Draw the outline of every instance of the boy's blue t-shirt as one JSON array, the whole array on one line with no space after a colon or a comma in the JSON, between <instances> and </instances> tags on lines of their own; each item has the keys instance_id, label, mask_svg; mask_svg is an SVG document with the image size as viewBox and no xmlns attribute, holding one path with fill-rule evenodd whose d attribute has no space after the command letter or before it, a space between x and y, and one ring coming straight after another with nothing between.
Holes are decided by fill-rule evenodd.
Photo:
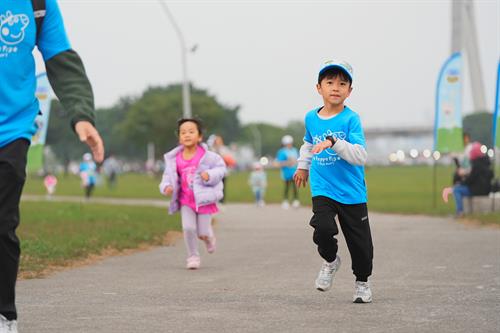
<instances>
[{"instance_id":1,"label":"boy's blue t-shirt","mask_svg":"<svg viewBox=\"0 0 500 333\"><path fill-rule=\"evenodd\" d=\"M310 184L312 196L325 196L343 204L353 204L366 203L367 199L367 194L364 176L364 167L352 165L343 159L332 149L327 149L318 154L313 155L310 168ZM365 140L359 115L346 106L343 111L335 116L327 119L320 118L318 114L320 108L317 108L307 113L305 119L305 132L304 141L314 145L325 140L328 135L348 142L352 144L359 144L366 148Z\"/></svg>"},{"instance_id":2,"label":"boy's blue t-shirt","mask_svg":"<svg viewBox=\"0 0 500 333\"><path fill-rule=\"evenodd\" d=\"M36 131L36 126L34 120L39 111L39 105L35 95L36 87L35 62L32 53L36 43L36 25L31 0L0 0L0 148L17 139L22 138L29 140ZM38 47L45 61L62 52L71 48L64 27L63 20L56 0L46 0L46 13L39 36Z\"/></svg>"},{"instance_id":3,"label":"boy's blue t-shirt","mask_svg":"<svg viewBox=\"0 0 500 333\"><path fill-rule=\"evenodd\" d=\"M293 179L293 176L297 168L296 162L299 156L298 151L295 147L287 148L289 147L282 147L277 153L276 160L280 162L291 161L295 161L295 164L292 166L281 166L281 176L283 180L289 180Z\"/></svg>"}]
</instances>

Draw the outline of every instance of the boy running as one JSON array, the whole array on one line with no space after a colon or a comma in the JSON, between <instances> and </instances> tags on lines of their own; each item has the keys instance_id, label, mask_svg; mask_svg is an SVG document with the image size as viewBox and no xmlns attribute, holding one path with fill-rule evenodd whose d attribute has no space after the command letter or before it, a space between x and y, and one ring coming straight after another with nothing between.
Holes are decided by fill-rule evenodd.
<instances>
[{"instance_id":1,"label":"boy running","mask_svg":"<svg viewBox=\"0 0 500 333\"><path fill-rule=\"evenodd\" d=\"M363 166L367 159L364 136L359 115L343 104L352 91L353 68L346 62L327 61L323 65L318 76L317 90L323 99L324 106L314 109L306 114L304 143L301 148L294 180L298 187L306 185L310 173L310 184L312 195L313 216L309 224L314 228L313 239L324 262L315 283L318 290L323 291L330 289L335 274L339 269L341 261L337 253L338 248L337 241L338 228L335 219L337 217L351 255L353 272L356 278L353 302L358 303L368 303L373 300L368 279L372 272L373 248L366 203L367 195Z\"/></svg>"}]
</instances>

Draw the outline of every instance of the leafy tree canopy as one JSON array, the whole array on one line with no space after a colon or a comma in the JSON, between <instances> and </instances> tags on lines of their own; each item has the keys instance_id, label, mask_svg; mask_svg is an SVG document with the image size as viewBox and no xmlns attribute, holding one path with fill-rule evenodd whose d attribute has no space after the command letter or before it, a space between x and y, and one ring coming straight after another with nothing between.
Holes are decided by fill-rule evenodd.
<instances>
[{"instance_id":1,"label":"leafy tree canopy","mask_svg":"<svg viewBox=\"0 0 500 333\"><path fill-rule=\"evenodd\" d=\"M492 135L493 115L489 112L485 111L471 114L464 117L463 122L463 131L469 134L472 141L478 141L487 146L492 148Z\"/></svg>"}]
</instances>

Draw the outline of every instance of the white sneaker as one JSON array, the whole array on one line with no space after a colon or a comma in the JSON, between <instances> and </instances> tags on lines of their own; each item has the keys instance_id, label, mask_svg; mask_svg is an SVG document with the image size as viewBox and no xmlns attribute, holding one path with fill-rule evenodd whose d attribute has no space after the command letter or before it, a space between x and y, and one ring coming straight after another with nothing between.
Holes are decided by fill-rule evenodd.
<instances>
[{"instance_id":1,"label":"white sneaker","mask_svg":"<svg viewBox=\"0 0 500 333\"><path fill-rule=\"evenodd\" d=\"M257 206L260 207L264 207L265 205L265 204L264 200L261 200L257 202Z\"/></svg>"},{"instance_id":2,"label":"white sneaker","mask_svg":"<svg viewBox=\"0 0 500 333\"><path fill-rule=\"evenodd\" d=\"M281 209L285 209L285 210L290 208L290 205L288 201L286 200L285 199L282 203L281 207L283 208Z\"/></svg>"},{"instance_id":3,"label":"white sneaker","mask_svg":"<svg viewBox=\"0 0 500 333\"><path fill-rule=\"evenodd\" d=\"M330 289L332 284L333 279L336 273L340 267L341 263L340 257L337 255L335 260L332 263L324 262L321 269L315 282L316 289L320 291L326 291Z\"/></svg>"},{"instance_id":4,"label":"white sneaker","mask_svg":"<svg viewBox=\"0 0 500 333\"><path fill-rule=\"evenodd\" d=\"M355 283L355 292L353 298L353 302L356 303L371 303L372 301L372 293L371 291L369 282L365 282L357 281Z\"/></svg>"},{"instance_id":5,"label":"white sneaker","mask_svg":"<svg viewBox=\"0 0 500 333\"><path fill-rule=\"evenodd\" d=\"M186 268L190 270L195 270L199 268L200 266L201 261L199 256L197 256L193 255L193 256L188 257L186 263Z\"/></svg>"},{"instance_id":6,"label":"white sneaker","mask_svg":"<svg viewBox=\"0 0 500 333\"><path fill-rule=\"evenodd\" d=\"M293 209L294 208L298 208L300 207L300 203L299 200L294 200L292 204Z\"/></svg>"},{"instance_id":7,"label":"white sneaker","mask_svg":"<svg viewBox=\"0 0 500 333\"><path fill-rule=\"evenodd\" d=\"M8 321L3 315L0 315L0 333L18 333L17 326L17 321L15 320Z\"/></svg>"}]
</instances>

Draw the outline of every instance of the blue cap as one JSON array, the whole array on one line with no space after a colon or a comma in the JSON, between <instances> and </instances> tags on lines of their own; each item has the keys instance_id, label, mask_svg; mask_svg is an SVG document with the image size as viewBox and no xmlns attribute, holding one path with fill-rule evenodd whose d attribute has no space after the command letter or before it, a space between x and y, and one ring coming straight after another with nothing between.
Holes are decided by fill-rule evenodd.
<instances>
[{"instance_id":1,"label":"blue cap","mask_svg":"<svg viewBox=\"0 0 500 333\"><path fill-rule=\"evenodd\" d=\"M328 60L323 63L319 72L318 77L320 76L326 71L333 68L338 68L344 71L350 79L352 83L353 79L353 71L352 66L348 63L344 61Z\"/></svg>"}]
</instances>

